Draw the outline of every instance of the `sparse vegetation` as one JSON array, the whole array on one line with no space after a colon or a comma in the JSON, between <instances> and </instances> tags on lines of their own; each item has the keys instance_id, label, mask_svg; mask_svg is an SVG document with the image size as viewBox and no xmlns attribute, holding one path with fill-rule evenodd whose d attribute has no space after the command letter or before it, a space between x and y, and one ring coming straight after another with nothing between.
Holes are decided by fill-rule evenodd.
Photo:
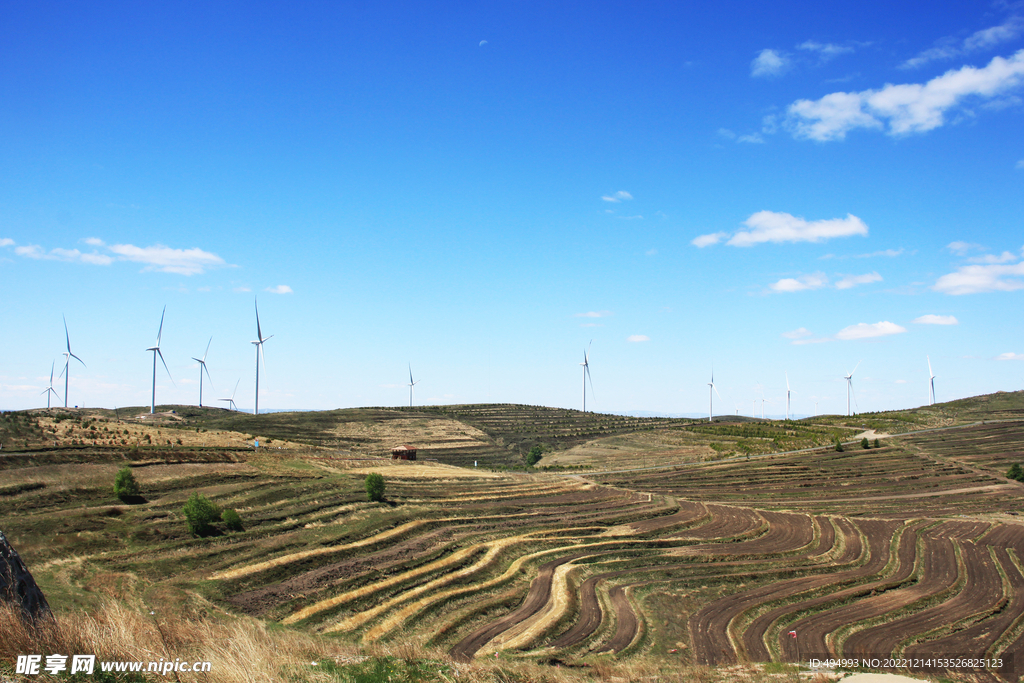
<instances>
[{"instance_id":1,"label":"sparse vegetation","mask_svg":"<svg viewBox=\"0 0 1024 683\"><path fill-rule=\"evenodd\" d=\"M214 503L198 492L193 492L183 507L183 511L189 532L195 536L205 536L213 532L213 525L220 515L220 510Z\"/></svg>"},{"instance_id":2,"label":"sparse vegetation","mask_svg":"<svg viewBox=\"0 0 1024 683\"><path fill-rule=\"evenodd\" d=\"M244 529L241 518L237 512L233 509L227 508L221 514L221 519L229 530L234 531L243 531Z\"/></svg>"},{"instance_id":3,"label":"sparse vegetation","mask_svg":"<svg viewBox=\"0 0 1024 683\"><path fill-rule=\"evenodd\" d=\"M385 488L385 482L383 476L378 473L369 473L365 479L365 487L368 500L372 502L380 502L384 500Z\"/></svg>"},{"instance_id":4,"label":"sparse vegetation","mask_svg":"<svg viewBox=\"0 0 1024 683\"><path fill-rule=\"evenodd\" d=\"M135 497L139 496L141 490L137 481L130 467L126 466L117 471L113 488L114 493L122 502L131 502Z\"/></svg>"}]
</instances>

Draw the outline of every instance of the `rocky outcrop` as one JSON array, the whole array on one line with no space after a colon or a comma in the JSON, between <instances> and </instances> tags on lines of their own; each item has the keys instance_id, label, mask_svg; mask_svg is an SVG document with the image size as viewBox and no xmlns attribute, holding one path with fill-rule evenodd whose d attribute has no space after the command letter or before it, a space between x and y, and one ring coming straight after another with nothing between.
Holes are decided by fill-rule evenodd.
<instances>
[{"instance_id":1,"label":"rocky outcrop","mask_svg":"<svg viewBox=\"0 0 1024 683\"><path fill-rule=\"evenodd\" d=\"M51 616L50 608L42 592L17 552L9 543L2 531L0 531L0 601L19 606L26 617L34 621Z\"/></svg>"}]
</instances>

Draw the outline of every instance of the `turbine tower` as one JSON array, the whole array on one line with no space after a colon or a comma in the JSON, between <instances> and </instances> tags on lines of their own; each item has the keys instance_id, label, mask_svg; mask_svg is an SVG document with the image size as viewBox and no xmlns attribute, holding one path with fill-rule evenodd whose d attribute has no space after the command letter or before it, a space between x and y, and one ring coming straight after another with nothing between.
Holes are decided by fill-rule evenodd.
<instances>
[{"instance_id":1,"label":"turbine tower","mask_svg":"<svg viewBox=\"0 0 1024 683\"><path fill-rule=\"evenodd\" d=\"M65 384L64 407L68 408L68 397L69 371L70 359L73 358L77 360L85 367L84 361L72 353L70 343L69 335L65 316L64 319L64 323L66 334L67 351L62 354L66 357L65 366L61 374L65 376Z\"/></svg>"},{"instance_id":2,"label":"turbine tower","mask_svg":"<svg viewBox=\"0 0 1024 683\"><path fill-rule=\"evenodd\" d=\"M53 387L53 379L55 364L55 360L51 365L51 371L50 380L48 388L41 393L47 395L47 410L49 410L51 406L50 402L51 398L51 394L59 399L59 396Z\"/></svg>"},{"instance_id":3,"label":"turbine tower","mask_svg":"<svg viewBox=\"0 0 1024 683\"><path fill-rule=\"evenodd\" d=\"M718 394L720 399L722 398L714 384L713 375L713 367L712 365L711 380L708 384L709 388L709 422L713 422L713 396L712 391L714 394Z\"/></svg>"},{"instance_id":4,"label":"turbine tower","mask_svg":"<svg viewBox=\"0 0 1024 683\"><path fill-rule=\"evenodd\" d=\"M256 346L256 373L255 398L254 415L258 415L258 398L259 376L259 367L261 355L263 355L263 344L274 335L264 338L262 335L258 313L258 302L255 303L258 340L250 342ZM264 369L265 367L265 355L264 357Z\"/></svg>"},{"instance_id":5,"label":"turbine tower","mask_svg":"<svg viewBox=\"0 0 1024 683\"><path fill-rule=\"evenodd\" d=\"M158 355L163 364L167 373L173 384L173 379L170 375L169 370L163 357L160 348L160 343L162 335L162 327L166 310L166 305L162 312L160 325L158 331L158 336L155 346L146 349L153 352L153 379L151 405L151 414L155 414L155 400L156 368L157 370L156 360Z\"/></svg>"},{"instance_id":6,"label":"turbine tower","mask_svg":"<svg viewBox=\"0 0 1024 683\"><path fill-rule=\"evenodd\" d=\"M414 387L418 382L413 381L413 375L411 369L411 362L409 365L409 374L410 380L409 384L410 392L410 407L414 406L413 405L413 397Z\"/></svg>"},{"instance_id":7,"label":"turbine tower","mask_svg":"<svg viewBox=\"0 0 1024 683\"><path fill-rule=\"evenodd\" d=\"M860 360L855 367L853 371L849 372L844 378L847 382L848 388L848 416L852 416L850 402L852 391L852 377L858 367L861 361Z\"/></svg>"},{"instance_id":8,"label":"turbine tower","mask_svg":"<svg viewBox=\"0 0 1024 683\"><path fill-rule=\"evenodd\" d=\"M583 384L583 412L586 412L586 386L588 378L590 378L592 392L593 392L592 379L590 377L589 364L589 350L592 340L591 341L584 353L584 362L579 364L583 367L583 376L582 380Z\"/></svg>"},{"instance_id":9,"label":"turbine tower","mask_svg":"<svg viewBox=\"0 0 1024 683\"><path fill-rule=\"evenodd\" d=\"M232 410L238 410L234 400L234 397L237 391L238 384L240 383L240 377L236 382L236 386L230 398L222 398L217 400L229 402L229 405Z\"/></svg>"},{"instance_id":10,"label":"turbine tower","mask_svg":"<svg viewBox=\"0 0 1024 683\"><path fill-rule=\"evenodd\" d=\"M788 372L786 372L787 394L786 421L790 420L790 386L788 380Z\"/></svg>"},{"instance_id":11,"label":"turbine tower","mask_svg":"<svg viewBox=\"0 0 1024 683\"><path fill-rule=\"evenodd\" d=\"M930 365L930 358L926 354L926 358L928 362L929 375L930 387L930 401L929 405L934 405L935 401L934 382L935 376Z\"/></svg>"},{"instance_id":12,"label":"turbine tower","mask_svg":"<svg viewBox=\"0 0 1024 683\"><path fill-rule=\"evenodd\" d=\"M193 357L192 359L196 361L200 364L200 384L199 407L202 407L202 396L203 372L205 369L207 377L211 380L212 385L212 378L210 378L206 365L205 360L208 354L209 348L212 341L212 335L205 353L202 359L200 359Z\"/></svg>"}]
</instances>

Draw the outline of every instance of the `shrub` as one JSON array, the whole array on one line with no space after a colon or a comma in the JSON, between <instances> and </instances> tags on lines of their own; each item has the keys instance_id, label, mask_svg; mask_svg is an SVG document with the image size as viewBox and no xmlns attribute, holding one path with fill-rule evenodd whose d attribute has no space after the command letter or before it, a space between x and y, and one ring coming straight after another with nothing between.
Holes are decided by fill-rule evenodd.
<instances>
[{"instance_id":1,"label":"shrub","mask_svg":"<svg viewBox=\"0 0 1024 683\"><path fill-rule=\"evenodd\" d=\"M1014 463L1009 469L1006 474L1007 478L1018 481L1024 481L1024 468L1022 468L1020 464Z\"/></svg>"},{"instance_id":2,"label":"shrub","mask_svg":"<svg viewBox=\"0 0 1024 683\"><path fill-rule=\"evenodd\" d=\"M861 441L861 445L862 449L869 449L870 445L868 440L865 436Z\"/></svg>"},{"instance_id":3,"label":"shrub","mask_svg":"<svg viewBox=\"0 0 1024 683\"><path fill-rule=\"evenodd\" d=\"M880 448L880 443L878 438L877 437L874 441L874 448Z\"/></svg>"},{"instance_id":4,"label":"shrub","mask_svg":"<svg viewBox=\"0 0 1024 683\"><path fill-rule=\"evenodd\" d=\"M225 509L221 514L221 519L225 524L229 530L236 531L243 531L244 529L241 518L234 509Z\"/></svg>"},{"instance_id":5,"label":"shrub","mask_svg":"<svg viewBox=\"0 0 1024 683\"><path fill-rule=\"evenodd\" d=\"M532 466L536 464L541 459L542 455L542 450L539 446L535 446L531 448L526 457L526 461L527 465Z\"/></svg>"},{"instance_id":6,"label":"shrub","mask_svg":"<svg viewBox=\"0 0 1024 683\"><path fill-rule=\"evenodd\" d=\"M843 452L844 450L843 446L840 440L837 438L835 442L835 451L839 452Z\"/></svg>"},{"instance_id":7,"label":"shrub","mask_svg":"<svg viewBox=\"0 0 1024 683\"><path fill-rule=\"evenodd\" d=\"M378 473L371 473L366 476L365 484L368 500L372 502L379 502L384 500L385 482L383 476Z\"/></svg>"},{"instance_id":8,"label":"shrub","mask_svg":"<svg viewBox=\"0 0 1024 683\"><path fill-rule=\"evenodd\" d=\"M211 501L201 494L193 491L183 508L189 532L196 536L203 536L209 534L213 529L213 524L220 514L219 508Z\"/></svg>"},{"instance_id":9,"label":"shrub","mask_svg":"<svg viewBox=\"0 0 1024 683\"><path fill-rule=\"evenodd\" d=\"M122 501L127 502L132 498L140 494L140 487L130 467L124 466L116 473L113 489L114 494Z\"/></svg>"}]
</instances>

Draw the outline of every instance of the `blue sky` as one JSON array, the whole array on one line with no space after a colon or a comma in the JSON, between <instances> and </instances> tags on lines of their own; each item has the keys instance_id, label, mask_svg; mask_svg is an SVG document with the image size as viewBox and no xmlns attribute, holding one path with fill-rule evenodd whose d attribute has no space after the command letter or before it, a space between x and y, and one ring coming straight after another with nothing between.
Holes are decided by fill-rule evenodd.
<instances>
[{"instance_id":1,"label":"blue sky","mask_svg":"<svg viewBox=\"0 0 1024 683\"><path fill-rule=\"evenodd\" d=\"M1024 3L721 3L706 7L677 3L253 3L208 3L6 4L0 30L0 314L4 330L0 369L0 409L44 406L51 362L63 367L65 315L74 353L68 402L88 406L149 405L153 346L163 308L167 308L161 345L173 382L159 368L157 403L198 402L198 363L211 336L204 404L236 392L239 408L252 408L256 296L267 341L260 407L320 409L408 403L408 363L417 378L416 403L507 402L579 407L582 352L591 341L592 409L609 412L702 413L714 365L717 412L784 414L787 372L794 414L846 412L845 374L853 369L857 406L862 412L925 404L930 356L939 401L1024 386L1024 127Z\"/></svg>"}]
</instances>

